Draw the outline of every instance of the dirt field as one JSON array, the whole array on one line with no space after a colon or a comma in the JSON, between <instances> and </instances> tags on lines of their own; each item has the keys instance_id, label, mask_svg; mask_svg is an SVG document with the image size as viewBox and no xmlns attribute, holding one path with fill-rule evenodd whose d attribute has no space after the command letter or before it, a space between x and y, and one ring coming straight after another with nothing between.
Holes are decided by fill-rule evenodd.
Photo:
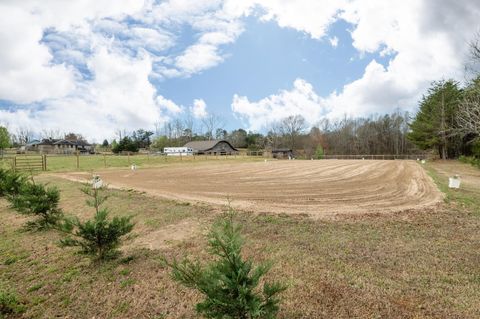
<instances>
[{"instance_id":1,"label":"dirt field","mask_svg":"<svg viewBox=\"0 0 480 319\"><path fill-rule=\"evenodd\" d=\"M227 197L231 200L234 207L257 212L266 212L304 214L316 216L327 216L342 213L392 212L430 206L441 201L442 195L418 163L411 161L380 161L332 160L330 161L274 161L251 163L204 163L196 165L173 165L157 168L132 170L108 170L96 172L112 187L132 189L167 198L191 202L203 202L222 205L227 203ZM90 179L91 173L79 172L63 174L63 177L73 180Z\"/></svg>"},{"instance_id":2,"label":"dirt field","mask_svg":"<svg viewBox=\"0 0 480 319\"><path fill-rule=\"evenodd\" d=\"M279 319L382 318L477 319L480 312L480 270L479 266L480 228L480 191L478 185L479 169L456 161L426 163L425 169L445 195L445 201L432 208L414 209L392 214L344 215L337 218L310 218L297 214L255 214L238 210L236 220L241 226L245 243L243 254L254 259L255 264L270 260L274 265L266 280L278 280L288 284L288 289L282 294ZM219 216L218 206L201 204L195 205L129 190L108 189L104 192L109 197L104 205L112 216L132 216L135 226L132 236L125 240L120 258L100 264L91 262L71 249L62 249L57 245L62 233L56 231L30 232L20 231L29 218L14 211L5 199L0 199L0 288L15 293L26 308L25 313L7 318L69 318L73 319L96 318L196 319L195 305L201 295L172 281L170 270L162 265L161 260L188 256L206 262L212 259L206 252L207 239L204 233ZM392 191L377 191L379 200L400 206L409 187L430 187L430 180L417 162L280 161L269 163L196 163L171 164L155 169L140 168L133 179L139 184L158 180L156 192L175 190L177 196L188 196L189 184L180 189L181 179L172 177L175 172L185 172L180 178L197 182L204 176L219 181L213 173L226 177L231 170L234 184L218 183L225 189L247 197L248 183L255 181L280 195L289 194L295 201L300 193L282 189L282 180L298 178L294 185L300 187L301 172L320 183L320 187L315 186L317 197L338 192L342 184L352 188L343 191L350 201L342 204L337 196L335 204L355 206L350 202L362 192L373 198L377 184ZM86 197L80 190L80 184L48 174L35 175L35 181L58 187L61 192L61 207L67 215L85 220L93 216L94 210L85 204ZM448 177L454 174L462 175L462 187L457 190L447 189ZM130 170L101 172L107 180L111 173L120 184ZM209 199L207 185L213 184L208 180L192 190ZM329 179L340 179L328 193L322 186ZM423 189L413 202L427 204ZM262 194L266 200L273 201L276 193ZM89 176L74 174L66 177L71 179ZM211 176L202 172L209 169ZM291 204L284 199L282 205Z\"/></svg>"}]
</instances>

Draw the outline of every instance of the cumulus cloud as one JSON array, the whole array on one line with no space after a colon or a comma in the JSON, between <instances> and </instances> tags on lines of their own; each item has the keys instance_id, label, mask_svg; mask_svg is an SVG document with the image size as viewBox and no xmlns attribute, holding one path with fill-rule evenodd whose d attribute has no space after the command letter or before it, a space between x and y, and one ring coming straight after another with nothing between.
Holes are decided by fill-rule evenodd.
<instances>
[{"instance_id":1,"label":"cumulus cloud","mask_svg":"<svg viewBox=\"0 0 480 319\"><path fill-rule=\"evenodd\" d=\"M87 62L88 66L94 73L94 80L83 83L70 96L65 98L51 99L40 108L24 109L13 111L0 111L0 117L12 127L26 127L45 128L45 123L49 123L48 128L66 132L74 129L89 137L97 138L106 137L113 137L114 130L119 129L133 130L142 127L152 127L154 122L167 119L169 115L174 115L182 112L182 108L170 100L156 93L156 89L148 80L152 65L149 55L134 59L111 52L104 48L100 48Z\"/></svg>"},{"instance_id":2,"label":"cumulus cloud","mask_svg":"<svg viewBox=\"0 0 480 319\"><path fill-rule=\"evenodd\" d=\"M40 44L43 30L41 26L31 22L34 17L29 13L16 7L0 4L0 43L2 48L0 52L0 72L2 76L0 83L0 98L20 103L28 103L53 97L57 98L67 95L75 86L75 73L73 69L63 65L49 65L52 57L47 47Z\"/></svg>"},{"instance_id":3,"label":"cumulus cloud","mask_svg":"<svg viewBox=\"0 0 480 319\"><path fill-rule=\"evenodd\" d=\"M225 55L222 51L222 46L234 42L244 30L243 24L240 19L244 11L232 10L230 0L220 1L199 1L171 0L162 3L153 9L149 15L143 19L164 23L167 21L174 24L188 24L199 33L198 41L190 45L177 56L164 59L167 65L160 69L160 74L165 77L190 76L215 66L221 63L225 60Z\"/></svg>"},{"instance_id":4,"label":"cumulus cloud","mask_svg":"<svg viewBox=\"0 0 480 319\"><path fill-rule=\"evenodd\" d=\"M330 38L329 37L329 41L332 47L337 47L338 45L339 39L335 36Z\"/></svg>"},{"instance_id":5,"label":"cumulus cloud","mask_svg":"<svg viewBox=\"0 0 480 319\"><path fill-rule=\"evenodd\" d=\"M195 44L186 49L184 53L175 59L175 66L185 73L189 75L209 68L218 64L223 61L223 58L219 55L217 51L217 47L212 45L206 44Z\"/></svg>"},{"instance_id":6,"label":"cumulus cloud","mask_svg":"<svg viewBox=\"0 0 480 319\"><path fill-rule=\"evenodd\" d=\"M480 13L480 5L474 1L453 2L445 6L433 1L407 1L387 2L379 0L373 1L363 1L357 0L345 7L341 17L354 26L352 32L353 46L360 52L378 53L392 57L385 68L374 59L368 64L362 77L344 86L341 92L332 96L332 103L335 107L332 115L338 116L342 114L362 115L378 112L389 112L396 108L412 110L420 97L432 81L444 78L462 79L464 58L467 54L468 46L466 45L472 35L472 25L479 25L476 20Z\"/></svg>"},{"instance_id":7,"label":"cumulus cloud","mask_svg":"<svg viewBox=\"0 0 480 319\"><path fill-rule=\"evenodd\" d=\"M153 127L153 123L165 121L183 111L182 107L158 93L156 87L149 81L155 63L163 60L158 54L174 45L174 35L157 25L130 24L123 19L129 16L146 16L151 4L147 2L134 0L124 1L120 4L113 1L80 0L74 2L25 0L21 2L5 1L0 4L0 29L9 31L0 34L0 69L2 76L0 83L0 100L6 101L8 107L0 111L0 119L14 130L18 127L30 127L38 132L48 127L62 131L76 130L90 138L111 137L116 129L132 129ZM205 43L220 44L227 40L213 35L206 38ZM188 72L195 72L194 66Z\"/></svg>"},{"instance_id":8,"label":"cumulus cloud","mask_svg":"<svg viewBox=\"0 0 480 319\"><path fill-rule=\"evenodd\" d=\"M329 117L340 117L344 115L363 116L375 113L391 112L395 109L413 110L418 100L432 81L445 78L463 79L463 67L464 59L468 54L468 43L475 26L479 25L477 20L480 13L480 4L474 0L469 0L439 4L432 0L419 1L415 0L404 1L360 0L336 2L324 11L326 15L318 21L311 21L293 13L314 8L315 4L300 1L289 3L296 8L282 11L277 1L262 1L263 7L268 10L265 18L278 20L279 25L296 29L305 32L315 39L325 36L329 25L333 22L342 19L351 24L352 45L361 53L373 53L388 58L389 62L384 66L373 58L367 65L361 77L347 84L339 90L325 97L315 113L299 108L287 109L280 97L286 94L274 95L253 103L249 102L247 97L234 96L232 106L233 110L247 120L248 124L251 128L257 128L268 118L264 115L266 108L273 114L291 115L297 113L304 115L308 119L317 114L327 106L328 111L323 115ZM330 38L330 43L335 47L338 43L337 38ZM297 101L301 101L305 98L300 95ZM260 116L261 120L255 117Z\"/></svg>"},{"instance_id":9,"label":"cumulus cloud","mask_svg":"<svg viewBox=\"0 0 480 319\"><path fill-rule=\"evenodd\" d=\"M337 16L343 8L347 5L348 1L339 0L335 1L323 0L298 0L294 1L274 0L259 0L254 3L264 8L267 12L262 17L263 20L275 20L280 27L288 27L300 31L308 33L313 39L320 39L325 36L329 25L336 21Z\"/></svg>"},{"instance_id":10,"label":"cumulus cloud","mask_svg":"<svg viewBox=\"0 0 480 319\"><path fill-rule=\"evenodd\" d=\"M196 119L200 119L205 118L208 114L207 110L206 109L206 104L204 100L202 99L195 99L191 108L191 112L194 118Z\"/></svg>"},{"instance_id":11,"label":"cumulus cloud","mask_svg":"<svg viewBox=\"0 0 480 319\"><path fill-rule=\"evenodd\" d=\"M361 76L328 95L319 96L311 84L301 79L296 79L292 87L253 102L246 96L234 95L232 105L233 113L243 119L250 128L259 129L266 123L293 114L303 114L311 123L324 116L361 115L378 112L387 112L396 108L411 109L432 80L451 77L461 80L463 76L463 62L470 38L478 25L480 6L476 0L442 2L427 0L384 1L380 0L291 0L169 0L160 2L137 0L80 0L76 1L40 0L5 0L0 3L0 29L9 31L0 33L0 73L0 99L13 105L0 111L0 120L14 125L43 128L47 125L64 130L74 129L87 136L110 136L114 129L134 129L142 126L147 127L183 112L184 108L165 96L159 95L151 79L193 76L227 60L226 45L235 42L244 30L244 16L258 17L261 21L273 21L283 28L289 28L302 32L315 41L320 40L336 48L339 39L329 31L332 24L341 20L348 22L353 45L361 59L373 54ZM185 26L192 30L194 40L177 47L177 33ZM190 109L199 119L207 114L205 102L197 98Z\"/></svg>"},{"instance_id":12,"label":"cumulus cloud","mask_svg":"<svg viewBox=\"0 0 480 319\"><path fill-rule=\"evenodd\" d=\"M174 102L162 96L157 96L156 101L157 105L164 108L173 114L177 114L183 112L183 107L178 105Z\"/></svg>"},{"instance_id":13,"label":"cumulus cloud","mask_svg":"<svg viewBox=\"0 0 480 319\"><path fill-rule=\"evenodd\" d=\"M301 115L305 117L308 123L313 124L326 114L327 110L327 105L325 99L321 98L314 90L311 84L302 79L295 79L292 90L284 90L255 102L250 102L246 96L242 96L234 95L232 103L232 109L235 114L249 123L250 130L260 130L271 122L278 121L291 115Z\"/></svg>"}]
</instances>

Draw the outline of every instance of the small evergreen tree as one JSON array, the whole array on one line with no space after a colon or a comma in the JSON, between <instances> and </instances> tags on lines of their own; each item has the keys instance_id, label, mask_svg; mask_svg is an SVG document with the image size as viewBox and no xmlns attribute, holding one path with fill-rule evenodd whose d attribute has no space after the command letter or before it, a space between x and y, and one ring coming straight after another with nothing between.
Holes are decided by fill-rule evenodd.
<instances>
[{"instance_id":1,"label":"small evergreen tree","mask_svg":"<svg viewBox=\"0 0 480 319\"><path fill-rule=\"evenodd\" d=\"M14 196L9 197L13 207L22 214L38 216L36 220L27 222L26 229L31 230L42 230L54 227L56 226L63 216L62 210L58 207L60 196L59 190L54 187L47 187L42 184L36 184L32 182L25 182L20 188L19 192Z\"/></svg>"},{"instance_id":2,"label":"small evergreen tree","mask_svg":"<svg viewBox=\"0 0 480 319\"><path fill-rule=\"evenodd\" d=\"M66 219L62 227L65 232L70 234L59 242L62 247L80 247L80 253L88 255L97 260L103 260L116 257L119 253L117 249L121 243L121 238L131 232L134 226L131 222L131 217L115 217L110 221L108 218L108 210L100 207L108 197L101 194L103 187L98 177L95 177L93 181L93 187L89 186L85 186L81 191L90 197L86 202L88 206L94 207L95 213L94 218L83 223L77 218Z\"/></svg>"},{"instance_id":3,"label":"small evergreen tree","mask_svg":"<svg viewBox=\"0 0 480 319\"><path fill-rule=\"evenodd\" d=\"M215 223L208 236L208 252L217 259L203 267L199 261L193 261L186 259L179 261L175 259L171 262L165 259L165 264L172 269L172 278L190 288L196 289L204 295L204 300L196 305L197 312L208 318L229 318L234 319L275 318L279 308L279 301L278 294L287 288L278 282L264 284L262 289L258 288L261 278L270 270L271 264L264 264L254 267L252 259L244 259L241 253L243 242L240 232L241 227L233 222L234 212L230 209L226 217Z\"/></svg>"},{"instance_id":4,"label":"small evergreen tree","mask_svg":"<svg viewBox=\"0 0 480 319\"><path fill-rule=\"evenodd\" d=\"M315 154L316 159L323 159L324 157L324 151L322 146L320 145L318 145L316 149Z\"/></svg>"},{"instance_id":5,"label":"small evergreen tree","mask_svg":"<svg viewBox=\"0 0 480 319\"><path fill-rule=\"evenodd\" d=\"M6 127L0 126L0 152L3 158L3 151L10 146L10 135Z\"/></svg>"},{"instance_id":6,"label":"small evergreen tree","mask_svg":"<svg viewBox=\"0 0 480 319\"><path fill-rule=\"evenodd\" d=\"M27 182L27 178L23 175L14 171L0 168L0 197L14 197L19 194L20 190Z\"/></svg>"},{"instance_id":7,"label":"small evergreen tree","mask_svg":"<svg viewBox=\"0 0 480 319\"><path fill-rule=\"evenodd\" d=\"M115 153L119 153L123 151L134 152L138 152L139 148L139 146L137 142L131 138L127 136L122 139L117 143L114 144L112 141L112 152Z\"/></svg>"}]
</instances>

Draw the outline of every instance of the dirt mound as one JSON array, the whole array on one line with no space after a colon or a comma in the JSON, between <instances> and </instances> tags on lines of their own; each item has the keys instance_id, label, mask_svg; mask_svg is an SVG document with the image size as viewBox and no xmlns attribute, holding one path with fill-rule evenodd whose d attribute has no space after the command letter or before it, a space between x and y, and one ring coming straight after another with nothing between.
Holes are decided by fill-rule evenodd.
<instances>
[{"instance_id":1,"label":"dirt mound","mask_svg":"<svg viewBox=\"0 0 480 319\"><path fill-rule=\"evenodd\" d=\"M223 205L230 199L234 207L257 212L266 212L298 214L303 213L315 216L324 216L341 213L391 212L434 205L441 200L442 196L432 181L419 164L413 161L370 161L348 160L326 160L324 161L273 161L249 163L228 163L191 166L169 166L152 169L139 169L134 172L127 170L109 170L97 172L108 183L115 187L132 188L162 197L194 202L204 202ZM84 173L70 173L63 176L70 179L81 179L90 176Z\"/></svg>"}]
</instances>

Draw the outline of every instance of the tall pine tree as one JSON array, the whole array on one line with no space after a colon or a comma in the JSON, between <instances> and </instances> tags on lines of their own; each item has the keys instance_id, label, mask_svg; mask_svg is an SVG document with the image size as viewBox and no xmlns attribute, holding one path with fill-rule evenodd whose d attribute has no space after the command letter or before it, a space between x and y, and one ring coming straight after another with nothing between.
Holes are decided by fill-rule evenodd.
<instances>
[{"instance_id":1,"label":"tall pine tree","mask_svg":"<svg viewBox=\"0 0 480 319\"><path fill-rule=\"evenodd\" d=\"M408 138L421 149L426 150L434 149L438 151L440 157L444 159L458 156L461 145L461 140L455 133L455 127L456 115L461 97L462 97L462 91L459 87L458 83L452 80L444 81L434 82L426 94L420 102L420 109L410 127L411 131Z\"/></svg>"}]
</instances>

